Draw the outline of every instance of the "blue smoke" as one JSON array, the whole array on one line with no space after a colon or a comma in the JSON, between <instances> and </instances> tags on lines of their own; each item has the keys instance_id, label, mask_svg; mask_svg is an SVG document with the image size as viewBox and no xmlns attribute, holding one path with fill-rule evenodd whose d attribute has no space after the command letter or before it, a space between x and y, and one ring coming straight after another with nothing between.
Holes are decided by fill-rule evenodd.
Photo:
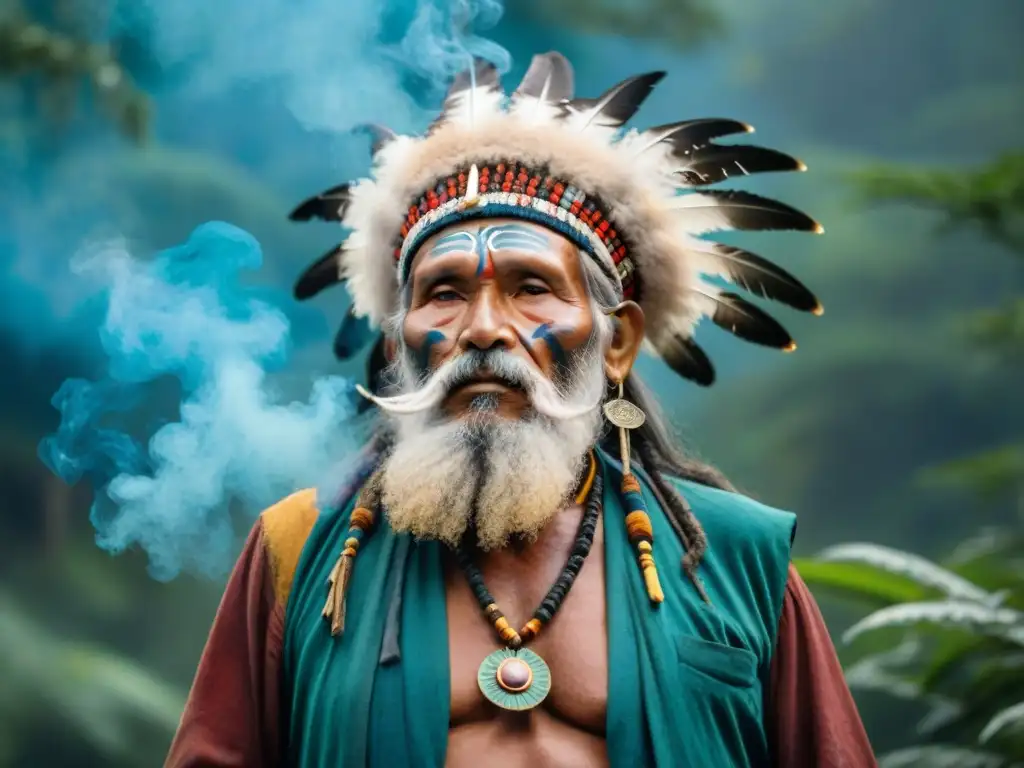
<instances>
[{"instance_id":1,"label":"blue smoke","mask_svg":"<svg viewBox=\"0 0 1024 768\"><path fill-rule=\"evenodd\" d=\"M0 298L12 298L0 311L0 321L28 343L58 343L98 357L104 373L93 380L69 378L51 399L61 424L38 445L43 463L68 483L89 482L95 493L91 514L99 545L114 554L139 547L147 554L153 576L166 581L185 571L219 577L230 566L239 538L259 510L301 487L315 486L328 493L343 480L347 461L358 448L353 383L343 376L317 375L299 353L312 338L329 354L326 329L296 325L297 308L281 289L325 246L283 220L290 204L321 186L363 174L369 161L365 138L351 133L361 123L380 122L402 132L419 131L433 116L448 79L478 54L508 71L512 58L504 48L480 35L502 18L500 0L240 0L164 2L113 1L107 15L94 21L98 36L119 40L128 67L156 104L155 146L135 155L98 131L76 135L70 154L29 153L25 167L14 167L6 195L19 202L0 223L0 256L10 267ZM232 223L202 223L181 246L161 250L205 219L225 215ZM247 286L245 276L276 288ZM259 238L270 258L264 268ZM343 294L331 309L344 310Z\"/></svg>"},{"instance_id":2,"label":"blue smoke","mask_svg":"<svg viewBox=\"0 0 1024 768\"><path fill-rule=\"evenodd\" d=\"M491 59L503 73L509 69L512 59L506 49L476 33L494 28L504 12L500 0L382 0L376 3L347 0L191 0L172 2L126 0L114 15L112 27L146 28L148 46L166 74L171 73L192 98L218 98L242 85L255 83L272 90L307 130L341 133L363 122L381 122L403 131L423 121L437 90L475 54Z\"/></svg>"},{"instance_id":3,"label":"blue smoke","mask_svg":"<svg viewBox=\"0 0 1024 768\"><path fill-rule=\"evenodd\" d=\"M356 448L346 423L354 412L352 382L337 376L315 378L307 401L288 402L269 378L287 362L290 344L289 323L284 313L241 282L241 273L259 269L263 257L253 237L228 224L210 223L197 228L185 244L163 252L150 262L138 261L117 244L93 249L76 257L71 268L80 279L101 287L106 311L99 338L109 363L106 377L96 382L68 379L52 399L61 416L60 428L41 442L40 458L69 484L87 477L98 491L91 513L99 544L114 553L138 545L148 553L154 577L172 579L182 568L218 576L229 562L237 540L224 505L235 501L250 514L300 487L319 486L330 479L333 469ZM131 422L157 401L159 384L169 376L180 386L181 402L177 419L136 437Z\"/></svg>"}]
</instances>

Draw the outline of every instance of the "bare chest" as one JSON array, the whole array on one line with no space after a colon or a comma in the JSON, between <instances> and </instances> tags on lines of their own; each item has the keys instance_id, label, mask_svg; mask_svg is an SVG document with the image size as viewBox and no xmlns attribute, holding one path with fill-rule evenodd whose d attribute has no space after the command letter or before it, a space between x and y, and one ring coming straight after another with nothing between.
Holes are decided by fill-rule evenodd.
<instances>
[{"instance_id":1,"label":"bare chest","mask_svg":"<svg viewBox=\"0 0 1024 768\"><path fill-rule=\"evenodd\" d=\"M518 729L551 722L602 739L604 735L608 679L602 534L600 527L591 552L555 617L527 647L539 654L550 667L552 682L550 694L536 711L512 714L500 709L485 699L477 683L478 668L486 656L502 646L483 613L463 574L456 566L446 569L447 606L451 679L451 729L466 725L512 720ZM481 565L486 585L510 623L518 629L530 618L563 568L564 558L550 552L516 573L505 565L491 568Z\"/></svg>"}]
</instances>

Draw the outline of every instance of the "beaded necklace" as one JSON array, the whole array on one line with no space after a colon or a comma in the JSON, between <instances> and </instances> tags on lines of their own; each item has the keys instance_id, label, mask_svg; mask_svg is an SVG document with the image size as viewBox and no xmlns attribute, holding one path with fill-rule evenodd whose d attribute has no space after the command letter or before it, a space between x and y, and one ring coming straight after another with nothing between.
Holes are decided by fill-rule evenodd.
<instances>
[{"instance_id":1,"label":"beaded necklace","mask_svg":"<svg viewBox=\"0 0 1024 768\"><path fill-rule=\"evenodd\" d=\"M545 661L536 653L524 647L524 643L534 638L559 610L592 546L602 508L603 481L594 452L589 455L589 471L574 501L585 506L573 548L561 573L529 621L518 631L510 625L486 587L481 572L464 548L456 549L456 557L467 578L485 616L492 624L504 647L488 655L478 669L478 684L485 697L499 707L516 711L533 709L545 699L551 688L551 673ZM372 534L381 515L374 512L380 505L380 473L378 469L360 492L350 517L348 535L328 579L328 593L322 615L329 624L331 635L338 636L344 631L346 596L356 556L364 539ZM664 600L652 553L653 532L639 484L630 471L626 451L621 490L627 511L626 520L627 535L634 547L650 601L654 607Z\"/></svg>"},{"instance_id":2,"label":"beaded necklace","mask_svg":"<svg viewBox=\"0 0 1024 768\"><path fill-rule=\"evenodd\" d=\"M548 665L537 653L524 647L525 643L534 638L559 610L592 547L602 507L603 479L597 471L597 459L591 454L588 475L575 499L577 504L587 501L573 547L562 571L532 616L517 633L509 623L485 585L482 573L465 547L456 550L457 561L465 574L482 610L504 646L485 657L478 670L478 684L485 697L494 704L507 710L520 711L534 708L545 699L551 689L551 675Z\"/></svg>"}]
</instances>

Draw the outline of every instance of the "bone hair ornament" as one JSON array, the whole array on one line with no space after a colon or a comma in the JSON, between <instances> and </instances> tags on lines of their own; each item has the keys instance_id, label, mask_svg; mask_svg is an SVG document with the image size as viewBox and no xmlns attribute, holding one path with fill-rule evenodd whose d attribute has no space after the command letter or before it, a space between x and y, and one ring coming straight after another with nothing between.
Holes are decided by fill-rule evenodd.
<instances>
[{"instance_id":1,"label":"bone hair ornament","mask_svg":"<svg viewBox=\"0 0 1024 768\"><path fill-rule=\"evenodd\" d=\"M540 224L573 240L614 280L622 297L635 299L646 313L646 347L681 375L705 387L715 380L713 364L692 336L702 317L746 341L787 351L795 349L794 339L773 317L738 293L721 289L705 278L724 280L747 292L820 316L823 310L816 296L793 275L757 254L704 239L705 234L723 230L793 230L820 233L823 227L807 215L784 204L746 192L706 190L708 185L754 173L807 170L802 162L784 153L753 145L716 143L722 137L753 132L749 124L726 118L690 119L642 130L624 129L665 73L654 72L626 79L596 98L576 98L572 67L559 52L536 55L518 88L507 96L494 65L480 59L453 81L441 113L423 136L401 136L378 126L369 126L375 161L368 177L332 188L300 204L290 215L293 220L319 219L341 223L351 234L317 261L296 281L295 296L307 299L333 284L345 283L353 300L349 315L363 321L365 345L398 304L410 260L427 237L461 220L517 217Z\"/></svg>"}]
</instances>

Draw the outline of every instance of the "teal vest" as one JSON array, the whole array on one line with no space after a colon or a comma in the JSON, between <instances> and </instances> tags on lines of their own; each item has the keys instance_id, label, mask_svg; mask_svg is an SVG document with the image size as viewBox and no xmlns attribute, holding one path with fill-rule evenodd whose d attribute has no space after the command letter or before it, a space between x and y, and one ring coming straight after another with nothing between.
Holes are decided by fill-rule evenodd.
<instances>
[{"instance_id":1,"label":"teal vest","mask_svg":"<svg viewBox=\"0 0 1024 768\"><path fill-rule=\"evenodd\" d=\"M602 452L600 459L605 478L604 519L609 679L606 731L611 768L664 767L720 768L771 765L765 727L765 696L787 574L795 517L742 496L684 481L675 482L707 533L708 549L699 571L712 604L704 604L679 567L684 548L650 491L649 481L638 471L654 530L655 555L666 600L660 607L652 608L626 534L619 490L621 466ZM287 607L284 645L285 723L289 765L302 768L421 766L443 768L449 728L450 684L446 607L440 544L414 541L381 525L359 552L348 594L346 628L341 638L332 638L322 614L328 576L345 539L352 500L344 508L324 511L312 531L299 560Z\"/></svg>"}]
</instances>

